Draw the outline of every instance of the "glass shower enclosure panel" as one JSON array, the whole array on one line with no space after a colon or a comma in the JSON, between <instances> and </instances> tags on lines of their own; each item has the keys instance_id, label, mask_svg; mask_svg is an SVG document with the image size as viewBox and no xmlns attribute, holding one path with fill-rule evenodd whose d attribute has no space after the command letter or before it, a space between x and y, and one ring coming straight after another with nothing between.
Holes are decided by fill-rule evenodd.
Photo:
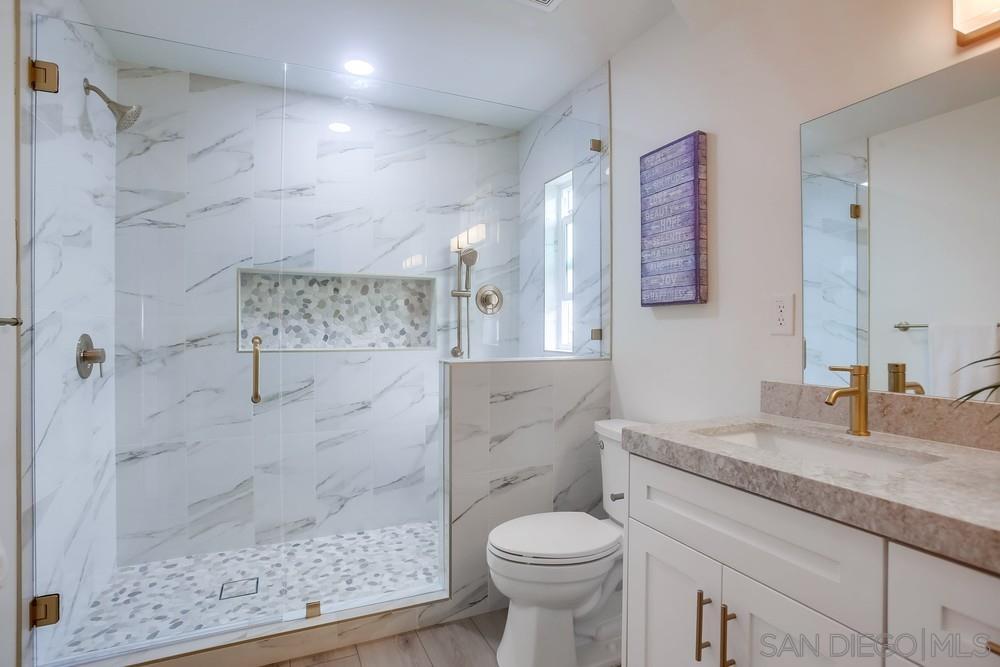
<instances>
[{"instance_id":1,"label":"glass shower enclosure panel","mask_svg":"<svg viewBox=\"0 0 1000 667\"><path fill-rule=\"evenodd\" d=\"M286 240L281 193L284 65L106 30L61 19L38 17L35 26L35 57L61 65L59 93L36 93L33 102L33 212L30 242L31 378L35 593L60 595L60 622L34 630L36 665L66 665L306 614L303 597L292 578L304 557L291 564L288 544L304 525L297 497L307 465L295 456L314 445L300 430L302 399L310 391L283 354L260 353L258 402L254 402L255 354L238 336L239 271L273 264Z\"/></svg>"},{"instance_id":2,"label":"glass shower enclosure panel","mask_svg":"<svg viewBox=\"0 0 1000 667\"><path fill-rule=\"evenodd\" d=\"M867 362L868 309L867 294L868 237L867 224L867 185L827 175L803 171L803 253L805 260L803 311L805 347L804 380L809 383L834 386L843 384L843 378L829 370L829 366Z\"/></svg>"}]
</instances>

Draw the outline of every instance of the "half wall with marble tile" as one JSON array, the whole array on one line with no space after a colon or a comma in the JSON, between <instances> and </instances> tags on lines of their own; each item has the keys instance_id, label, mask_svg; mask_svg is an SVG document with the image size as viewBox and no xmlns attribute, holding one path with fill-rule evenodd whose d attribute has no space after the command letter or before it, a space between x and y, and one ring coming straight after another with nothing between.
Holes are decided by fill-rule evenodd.
<instances>
[{"instance_id":1,"label":"half wall with marble tile","mask_svg":"<svg viewBox=\"0 0 1000 667\"><path fill-rule=\"evenodd\" d=\"M456 362L446 364L446 395L450 406L449 431L452 488L451 533L452 565L452 599L427 608L419 614L420 626L457 619L506 606L507 600L492 586L485 558L485 546L490 530L505 521L530 514L554 511L583 511L603 518L600 452L593 422L610 418L610 360L579 360Z\"/></svg>"}]
</instances>

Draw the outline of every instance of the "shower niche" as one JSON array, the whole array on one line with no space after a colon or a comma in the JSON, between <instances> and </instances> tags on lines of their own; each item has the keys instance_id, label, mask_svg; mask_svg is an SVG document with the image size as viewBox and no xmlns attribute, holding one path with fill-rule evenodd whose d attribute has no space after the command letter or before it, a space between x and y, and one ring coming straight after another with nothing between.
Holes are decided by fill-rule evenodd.
<instances>
[{"instance_id":1,"label":"shower niche","mask_svg":"<svg viewBox=\"0 0 1000 667\"><path fill-rule=\"evenodd\" d=\"M434 306L435 279L361 274L274 272L240 269L238 273L239 351L251 351L253 336L261 336L263 351L292 350L327 351L369 349L373 350L434 349L436 340Z\"/></svg>"}]
</instances>

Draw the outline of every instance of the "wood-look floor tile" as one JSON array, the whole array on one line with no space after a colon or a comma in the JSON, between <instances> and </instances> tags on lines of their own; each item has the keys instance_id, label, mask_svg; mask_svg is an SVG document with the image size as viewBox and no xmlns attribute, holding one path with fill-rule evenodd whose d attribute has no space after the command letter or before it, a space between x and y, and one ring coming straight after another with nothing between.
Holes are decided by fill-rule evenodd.
<instances>
[{"instance_id":1,"label":"wood-look floor tile","mask_svg":"<svg viewBox=\"0 0 1000 667\"><path fill-rule=\"evenodd\" d=\"M357 645L362 667L433 667L415 631L363 644Z\"/></svg>"},{"instance_id":2,"label":"wood-look floor tile","mask_svg":"<svg viewBox=\"0 0 1000 667\"><path fill-rule=\"evenodd\" d=\"M322 662L310 663L310 667L362 667L358 654L351 655L328 660Z\"/></svg>"},{"instance_id":3,"label":"wood-look floor tile","mask_svg":"<svg viewBox=\"0 0 1000 667\"><path fill-rule=\"evenodd\" d=\"M419 639L434 667L496 667L496 657L494 652L471 620L466 619L458 622L421 629L417 631Z\"/></svg>"},{"instance_id":4,"label":"wood-look floor tile","mask_svg":"<svg viewBox=\"0 0 1000 667\"><path fill-rule=\"evenodd\" d=\"M356 658L358 654L356 646L352 646L344 647L309 656L293 659L288 662L288 667L327 667L331 664L335 664L339 667L342 665L334 662L338 660L345 660L353 657ZM352 663L346 662L343 667L349 667Z\"/></svg>"},{"instance_id":5,"label":"wood-look floor tile","mask_svg":"<svg viewBox=\"0 0 1000 667\"><path fill-rule=\"evenodd\" d=\"M504 631L507 615L507 609L500 609L486 614L482 614L472 618L472 620L480 631L494 652L497 650Z\"/></svg>"}]
</instances>

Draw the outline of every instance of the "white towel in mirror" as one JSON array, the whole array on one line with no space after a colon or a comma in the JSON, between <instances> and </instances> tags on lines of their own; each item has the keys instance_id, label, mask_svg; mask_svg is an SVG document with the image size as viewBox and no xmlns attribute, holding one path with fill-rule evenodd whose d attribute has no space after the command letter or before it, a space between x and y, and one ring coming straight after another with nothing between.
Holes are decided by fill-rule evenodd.
<instances>
[{"instance_id":1,"label":"white towel in mirror","mask_svg":"<svg viewBox=\"0 0 1000 667\"><path fill-rule=\"evenodd\" d=\"M965 325L930 323L928 327L929 349L929 382L928 393L935 396L960 397L974 390L1000 381L1000 366L986 367L979 365L956 371L969 363L992 355L1000 349L1000 334L997 324L993 323ZM1000 391L991 400L1000 402ZM985 394L976 399L985 399Z\"/></svg>"}]
</instances>

